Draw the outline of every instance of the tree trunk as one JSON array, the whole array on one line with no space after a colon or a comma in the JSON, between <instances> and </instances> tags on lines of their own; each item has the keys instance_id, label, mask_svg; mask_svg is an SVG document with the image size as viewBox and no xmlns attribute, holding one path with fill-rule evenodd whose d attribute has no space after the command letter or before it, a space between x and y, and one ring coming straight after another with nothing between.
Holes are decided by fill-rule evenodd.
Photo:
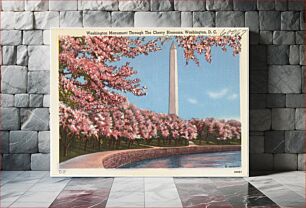
<instances>
[{"instance_id":1,"label":"tree trunk","mask_svg":"<svg viewBox=\"0 0 306 208\"><path fill-rule=\"evenodd\" d=\"M71 143L68 143L65 150L65 156L68 156L68 151Z\"/></svg>"},{"instance_id":2,"label":"tree trunk","mask_svg":"<svg viewBox=\"0 0 306 208\"><path fill-rule=\"evenodd\" d=\"M115 145L116 139L114 138L112 138L112 149L115 149Z\"/></svg>"},{"instance_id":3,"label":"tree trunk","mask_svg":"<svg viewBox=\"0 0 306 208\"><path fill-rule=\"evenodd\" d=\"M85 140L84 151L88 150L87 149L87 147L88 139Z\"/></svg>"},{"instance_id":4,"label":"tree trunk","mask_svg":"<svg viewBox=\"0 0 306 208\"><path fill-rule=\"evenodd\" d=\"M120 143L120 138L118 138L115 142L115 149L118 149L120 145L121 141Z\"/></svg>"},{"instance_id":5,"label":"tree trunk","mask_svg":"<svg viewBox=\"0 0 306 208\"><path fill-rule=\"evenodd\" d=\"M111 146L112 140L113 139L109 138L108 145L109 149L111 149Z\"/></svg>"},{"instance_id":6,"label":"tree trunk","mask_svg":"<svg viewBox=\"0 0 306 208\"><path fill-rule=\"evenodd\" d=\"M95 146L95 141L93 137L92 139L92 147L94 150Z\"/></svg>"},{"instance_id":7,"label":"tree trunk","mask_svg":"<svg viewBox=\"0 0 306 208\"><path fill-rule=\"evenodd\" d=\"M68 140L66 132L63 130L62 133L63 142L64 150L64 156L66 157L68 154Z\"/></svg>"},{"instance_id":8,"label":"tree trunk","mask_svg":"<svg viewBox=\"0 0 306 208\"><path fill-rule=\"evenodd\" d=\"M64 144L64 156L66 157L68 154L68 146L67 148L66 144Z\"/></svg>"}]
</instances>

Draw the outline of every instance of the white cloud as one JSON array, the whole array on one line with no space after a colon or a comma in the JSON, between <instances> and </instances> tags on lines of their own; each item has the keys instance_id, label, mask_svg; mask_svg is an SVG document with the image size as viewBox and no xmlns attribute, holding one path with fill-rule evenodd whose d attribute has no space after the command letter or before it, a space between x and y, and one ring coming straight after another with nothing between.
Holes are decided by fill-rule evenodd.
<instances>
[{"instance_id":1,"label":"white cloud","mask_svg":"<svg viewBox=\"0 0 306 208\"><path fill-rule=\"evenodd\" d=\"M208 91L208 96L213 99L218 99L222 98L227 95L228 91L228 90L229 89L225 88L219 91Z\"/></svg>"},{"instance_id":2,"label":"white cloud","mask_svg":"<svg viewBox=\"0 0 306 208\"><path fill-rule=\"evenodd\" d=\"M198 100L193 98L189 98L186 100L190 103L195 105L198 104Z\"/></svg>"},{"instance_id":3,"label":"white cloud","mask_svg":"<svg viewBox=\"0 0 306 208\"><path fill-rule=\"evenodd\" d=\"M240 117L236 116L232 116L234 117L222 117L224 118L220 117L219 119L223 119L228 121L229 120L233 120L240 121Z\"/></svg>"},{"instance_id":4,"label":"white cloud","mask_svg":"<svg viewBox=\"0 0 306 208\"><path fill-rule=\"evenodd\" d=\"M234 93L231 94L227 97L229 101L230 100L234 100L238 98L238 94Z\"/></svg>"},{"instance_id":5,"label":"white cloud","mask_svg":"<svg viewBox=\"0 0 306 208\"><path fill-rule=\"evenodd\" d=\"M225 120L235 120L240 121L240 116L238 115L226 115L222 116L216 116L216 119Z\"/></svg>"}]
</instances>

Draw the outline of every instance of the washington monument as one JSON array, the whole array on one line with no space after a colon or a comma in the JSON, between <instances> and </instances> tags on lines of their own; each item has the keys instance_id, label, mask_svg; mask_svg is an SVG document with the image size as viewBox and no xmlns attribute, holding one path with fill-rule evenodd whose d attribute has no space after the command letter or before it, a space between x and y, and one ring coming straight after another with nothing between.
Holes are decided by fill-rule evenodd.
<instances>
[{"instance_id":1,"label":"washington monument","mask_svg":"<svg viewBox=\"0 0 306 208\"><path fill-rule=\"evenodd\" d=\"M178 81L177 62L177 50L174 42L173 42L170 49L169 64L169 114L173 114L178 115Z\"/></svg>"}]
</instances>

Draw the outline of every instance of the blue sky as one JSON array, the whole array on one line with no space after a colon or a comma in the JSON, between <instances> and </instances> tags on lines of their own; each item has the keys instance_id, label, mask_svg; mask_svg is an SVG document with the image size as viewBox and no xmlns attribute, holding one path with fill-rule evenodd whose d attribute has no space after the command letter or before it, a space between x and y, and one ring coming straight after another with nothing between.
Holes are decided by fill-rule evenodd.
<instances>
[{"instance_id":1,"label":"blue sky","mask_svg":"<svg viewBox=\"0 0 306 208\"><path fill-rule=\"evenodd\" d=\"M210 64L204 60L204 55L199 57L200 65L198 66L191 60L187 66L183 54L183 49L178 47L178 80L179 102L179 116L185 119L198 118L205 118L210 117L228 119L233 118L238 120L240 116L239 85L239 56L233 56L231 47L227 52L223 52L219 47L212 47L212 63ZM168 113L169 73L169 51L172 41L169 41L163 46L161 51L151 53L147 56L143 55L137 57L133 59L123 59L117 64L121 64L128 60L138 73L136 77L140 78L142 84L148 88L146 96L137 97L129 93L125 94L130 102L141 108L163 113Z\"/></svg>"}]
</instances>

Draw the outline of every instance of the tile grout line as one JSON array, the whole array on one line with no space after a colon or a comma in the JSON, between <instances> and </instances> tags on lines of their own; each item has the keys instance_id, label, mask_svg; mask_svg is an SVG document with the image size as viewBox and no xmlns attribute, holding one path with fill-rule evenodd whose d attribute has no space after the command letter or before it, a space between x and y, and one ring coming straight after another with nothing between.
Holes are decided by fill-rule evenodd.
<instances>
[{"instance_id":1,"label":"tile grout line","mask_svg":"<svg viewBox=\"0 0 306 208\"><path fill-rule=\"evenodd\" d=\"M40 180L44 179L45 178L52 178L48 175L50 174L45 174L43 177L39 178L39 180L31 186L21 195L12 203L8 206L10 207L13 206L16 201L17 201L29 191L29 189L33 188L34 186L40 182ZM59 195L64 189L71 180L71 178L69 178L69 180L66 184L51 202L51 204L49 204L49 208L52 204L56 199ZM34 191L32 192L36 192L38 191Z\"/></svg>"},{"instance_id":2,"label":"tile grout line","mask_svg":"<svg viewBox=\"0 0 306 208\"><path fill-rule=\"evenodd\" d=\"M112 179L113 179L108 193L107 198L105 205L105 208L107 207L107 204L109 200L109 196L111 195L111 191L115 181L116 177L112 177Z\"/></svg>"},{"instance_id":3,"label":"tile grout line","mask_svg":"<svg viewBox=\"0 0 306 208\"><path fill-rule=\"evenodd\" d=\"M68 181L64 187L63 187L61 191L59 191L59 192L53 200L49 206L49 207L54 203L52 202L56 202L55 201L58 197L65 189L67 185L71 182L72 178L69 178L69 183Z\"/></svg>"},{"instance_id":4,"label":"tile grout line","mask_svg":"<svg viewBox=\"0 0 306 208\"><path fill-rule=\"evenodd\" d=\"M174 178L173 176L172 179L175 187L178 198L182 208L183 208L183 204L179 194L178 191L178 190L175 183Z\"/></svg>"},{"instance_id":5,"label":"tile grout line","mask_svg":"<svg viewBox=\"0 0 306 208\"><path fill-rule=\"evenodd\" d=\"M22 171L20 172L16 175L14 175L16 176L5 183L1 185L1 187L6 184L12 180L13 180L19 176L23 173L28 172L26 171Z\"/></svg>"},{"instance_id":6,"label":"tile grout line","mask_svg":"<svg viewBox=\"0 0 306 208\"><path fill-rule=\"evenodd\" d=\"M222 189L218 188L216 183L213 179L212 181L212 178L208 178L209 180L213 185L213 186L217 192L218 193L224 197L224 202L228 203L230 206L230 208L235 208L232 203L231 203L229 199L226 199L226 195L222 192Z\"/></svg>"},{"instance_id":7,"label":"tile grout line","mask_svg":"<svg viewBox=\"0 0 306 208\"><path fill-rule=\"evenodd\" d=\"M175 183L174 178L175 177L171 177L173 183L175 188L175 193L177 194L181 207L182 208L183 208L183 204L181 200L180 196L178 192L178 190Z\"/></svg>"},{"instance_id":8,"label":"tile grout line","mask_svg":"<svg viewBox=\"0 0 306 208\"><path fill-rule=\"evenodd\" d=\"M57 204L59 203L57 202L62 201L57 199L59 195L63 194L63 190L65 192L71 192L71 191L79 193L79 192L88 191L88 190L93 192L89 195L93 194L93 195L98 197L98 200L104 199L103 200L96 203L101 203L102 208L105 208L105 205L103 206L104 203L108 203L107 202L109 195L110 190L113 183L113 178L111 177L93 177L91 178L98 179L102 179L106 181L110 181L110 186L101 186L100 188L96 189L78 189L80 188L74 189L74 188L66 190L67 186L71 186L72 187L80 185L77 183L72 185L69 183L73 182L73 179L75 178L70 178L70 180L65 186L59 193L49 206L49 207L53 207L55 208L61 206ZM107 194L108 195L102 195L96 193L102 190L106 190ZM89 178L82 177L84 178L76 178L81 180L85 179L85 180ZM73 199L73 201L77 200L78 196ZM96 204L94 204L89 207L96 206ZM91 183L86 183L86 186L87 185ZM107 187L107 189L104 188ZM101 197L104 196L104 197L103 198ZM85 184L81 184L84 185L85 185ZM65 205L65 202L64 203Z\"/></svg>"},{"instance_id":9,"label":"tile grout line","mask_svg":"<svg viewBox=\"0 0 306 208\"><path fill-rule=\"evenodd\" d=\"M280 204L274 199L273 199L268 195L264 192L258 188L253 184L251 182L247 182L249 183L257 189L257 190L268 198L278 206L280 207L278 208L284 208L287 207Z\"/></svg>"},{"instance_id":10,"label":"tile grout line","mask_svg":"<svg viewBox=\"0 0 306 208\"><path fill-rule=\"evenodd\" d=\"M143 177L143 185L144 199L144 203L143 207L146 208L146 193L145 195L146 191L145 186L146 188L145 183L145 177Z\"/></svg>"},{"instance_id":11,"label":"tile grout line","mask_svg":"<svg viewBox=\"0 0 306 208\"><path fill-rule=\"evenodd\" d=\"M265 191L260 188L256 185L256 180L254 184L252 181L247 181L259 191L266 196L272 201L280 207L283 208L283 207L287 207L289 205L282 205L282 201L281 203L277 200L276 199L273 195L271 198L271 192ZM301 197L301 196L287 187L275 180L271 177L266 177L266 175L264 179L271 179L272 181L273 182L278 184L279 185L284 189L288 191L288 189L295 194L300 197ZM302 198L305 200L303 197Z\"/></svg>"},{"instance_id":12,"label":"tile grout line","mask_svg":"<svg viewBox=\"0 0 306 208\"><path fill-rule=\"evenodd\" d=\"M17 199L16 199L11 203L6 207L10 207L23 196L25 195L25 192L26 194L29 190L30 189L35 185L44 177L46 176L43 176L40 178L39 179L36 183L34 183L27 189L19 196L18 197ZM24 173L26 172L25 170Z\"/></svg>"},{"instance_id":13,"label":"tile grout line","mask_svg":"<svg viewBox=\"0 0 306 208\"><path fill-rule=\"evenodd\" d=\"M277 183L282 185L285 189L289 189L291 192L297 194L295 195L302 197L305 201L305 197L300 195L300 194L295 191L287 185L285 184L283 184L279 181L274 178L271 177L273 181ZM304 189L305 191L305 186Z\"/></svg>"},{"instance_id":14,"label":"tile grout line","mask_svg":"<svg viewBox=\"0 0 306 208\"><path fill-rule=\"evenodd\" d=\"M14 177L6 182L7 183L1 184L0 191L0 195L2 190L2 189L4 185L16 178L23 173L27 172L26 171L22 171L20 172L16 175L14 176L16 177ZM15 201L19 199L19 197L22 197L20 196L12 202L6 207L8 207L12 205ZM1 205L1 196L0 198L0 207ZM24 194L23 192L22 196Z\"/></svg>"},{"instance_id":15,"label":"tile grout line","mask_svg":"<svg viewBox=\"0 0 306 208\"><path fill-rule=\"evenodd\" d=\"M173 180L177 193L182 206L182 208L184 207L181 197L181 195L179 193L177 185L175 182L175 178L173 176Z\"/></svg>"},{"instance_id":16,"label":"tile grout line","mask_svg":"<svg viewBox=\"0 0 306 208\"><path fill-rule=\"evenodd\" d=\"M108 204L109 197L111 193L112 188L115 181L116 177L113 177L112 183L110 189L109 188L109 193L108 193L106 202L105 207L106 208L107 206L107 202Z\"/></svg>"},{"instance_id":17,"label":"tile grout line","mask_svg":"<svg viewBox=\"0 0 306 208\"><path fill-rule=\"evenodd\" d=\"M305 186L304 189L304 195L302 192L302 195L296 191L291 188L292 187L287 185L289 184L282 184L280 180L280 179L273 178L271 179L277 182L282 185L288 189L292 191L298 195L303 197L305 200Z\"/></svg>"}]
</instances>

